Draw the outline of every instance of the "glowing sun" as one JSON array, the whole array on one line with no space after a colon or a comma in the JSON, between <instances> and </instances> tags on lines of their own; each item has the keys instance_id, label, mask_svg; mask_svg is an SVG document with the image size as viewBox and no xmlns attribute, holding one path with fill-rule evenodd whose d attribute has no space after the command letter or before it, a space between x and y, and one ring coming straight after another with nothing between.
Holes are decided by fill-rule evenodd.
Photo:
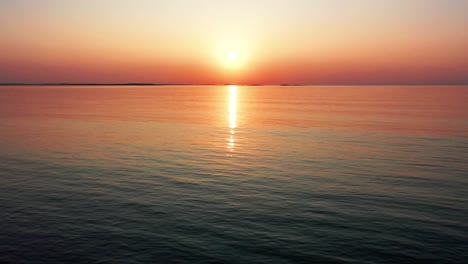
<instances>
[{"instance_id":1,"label":"glowing sun","mask_svg":"<svg viewBox=\"0 0 468 264\"><path fill-rule=\"evenodd\" d=\"M246 50L231 48L222 48L224 49L219 49L215 54L217 60L223 68L228 70L231 71L237 71L243 69L247 62L247 56L248 54L244 51Z\"/></svg>"},{"instance_id":2,"label":"glowing sun","mask_svg":"<svg viewBox=\"0 0 468 264\"><path fill-rule=\"evenodd\" d=\"M228 60L232 62L234 62L238 60L239 56L237 52L230 52L228 55Z\"/></svg>"}]
</instances>

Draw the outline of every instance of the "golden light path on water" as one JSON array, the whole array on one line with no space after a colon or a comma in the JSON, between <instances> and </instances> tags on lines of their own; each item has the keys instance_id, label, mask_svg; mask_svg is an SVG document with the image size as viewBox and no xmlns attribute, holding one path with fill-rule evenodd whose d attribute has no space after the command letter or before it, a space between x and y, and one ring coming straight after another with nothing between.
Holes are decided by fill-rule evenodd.
<instances>
[{"instance_id":1,"label":"golden light path on water","mask_svg":"<svg viewBox=\"0 0 468 264\"><path fill-rule=\"evenodd\" d=\"M235 132L237 117L237 86L235 85L231 85L227 88L229 88L229 123L230 133L227 145L227 147L231 153L232 152L234 151L235 144L235 140L234 136Z\"/></svg>"}]
</instances>

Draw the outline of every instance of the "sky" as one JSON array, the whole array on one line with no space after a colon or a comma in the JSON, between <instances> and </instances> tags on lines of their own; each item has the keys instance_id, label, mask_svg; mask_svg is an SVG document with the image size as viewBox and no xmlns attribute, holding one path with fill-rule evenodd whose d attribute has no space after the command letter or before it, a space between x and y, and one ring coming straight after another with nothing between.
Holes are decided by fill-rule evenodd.
<instances>
[{"instance_id":1,"label":"sky","mask_svg":"<svg viewBox=\"0 0 468 264\"><path fill-rule=\"evenodd\" d=\"M133 82L212 84L419 84L468 84L468 0L236 0L99 0L64 1L56 0L0 0L0 82L27 82L125 83Z\"/></svg>"}]
</instances>

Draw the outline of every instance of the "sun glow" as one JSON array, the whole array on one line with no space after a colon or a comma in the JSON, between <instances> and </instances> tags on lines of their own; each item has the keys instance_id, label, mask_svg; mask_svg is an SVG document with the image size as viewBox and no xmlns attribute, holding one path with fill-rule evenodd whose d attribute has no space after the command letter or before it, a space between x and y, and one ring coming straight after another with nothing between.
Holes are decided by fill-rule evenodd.
<instances>
[{"instance_id":1,"label":"sun glow","mask_svg":"<svg viewBox=\"0 0 468 264\"><path fill-rule=\"evenodd\" d=\"M226 70L231 73L230 74L235 72L244 71L248 63L250 56L251 52L251 48L248 44L243 42L239 40L234 40L230 39L219 43L215 49L214 47L214 54L219 64Z\"/></svg>"},{"instance_id":2,"label":"sun glow","mask_svg":"<svg viewBox=\"0 0 468 264\"><path fill-rule=\"evenodd\" d=\"M235 69L241 67L244 63L245 58L244 57L240 52L236 51L230 51L226 53L225 53L223 57L222 62L226 68Z\"/></svg>"},{"instance_id":3,"label":"sun glow","mask_svg":"<svg viewBox=\"0 0 468 264\"><path fill-rule=\"evenodd\" d=\"M237 52L230 52L228 55L228 59L232 62L234 62L238 60L239 56Z\"/></svg>"}]
</instances>

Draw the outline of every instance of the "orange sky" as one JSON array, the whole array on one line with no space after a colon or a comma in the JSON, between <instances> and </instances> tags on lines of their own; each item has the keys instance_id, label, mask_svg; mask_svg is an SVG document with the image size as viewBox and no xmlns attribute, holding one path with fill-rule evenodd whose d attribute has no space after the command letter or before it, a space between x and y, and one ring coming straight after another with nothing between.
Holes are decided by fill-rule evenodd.
<instances>
[{"instance_id":1,"label":"orange sky","mask_svg":"<svg viewBox=\"0 0 468 264\"><path fill-rule=\"evenodd\" d=\"M9 0L0 2L0 82L119 82L277 84L281 83L312 84L468 84L468 1L460 0L439 1L435 0L354 0L350 1L328 0L295 0L221 1L209 0L135 1L115 0L90 1L69 1L47 0L43 1ZM240 58L235 62L228 61L229 52L236 52Z\"/></svg>"}]
</instances>

